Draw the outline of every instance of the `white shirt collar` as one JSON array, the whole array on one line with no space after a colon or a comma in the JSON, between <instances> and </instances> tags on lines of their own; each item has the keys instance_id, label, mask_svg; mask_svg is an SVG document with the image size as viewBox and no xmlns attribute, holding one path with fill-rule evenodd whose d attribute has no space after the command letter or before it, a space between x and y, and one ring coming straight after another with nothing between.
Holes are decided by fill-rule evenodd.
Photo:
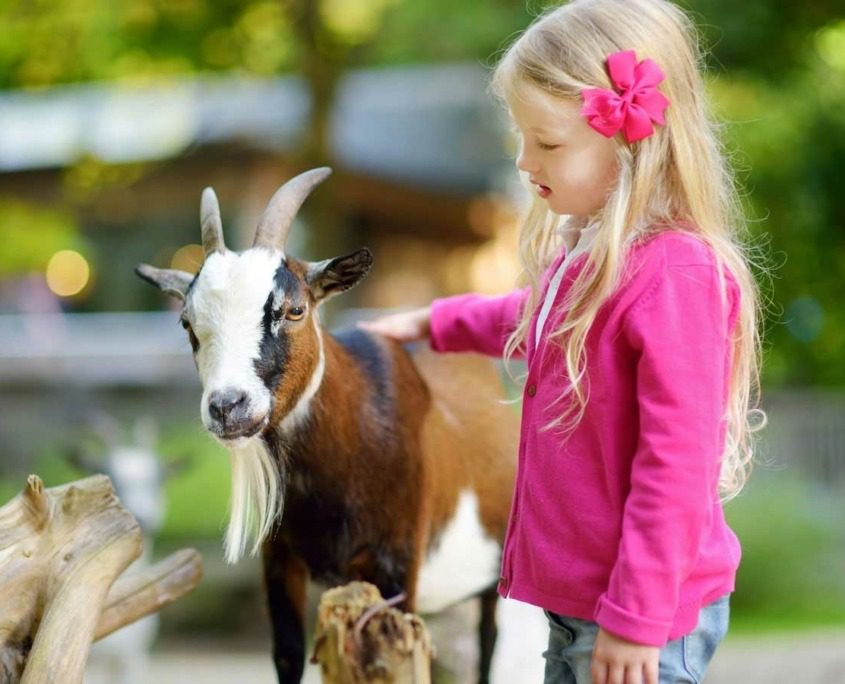
<instances>
[{"instance_id":1,"label":"white shirt collar","mask_svg":"<svg viewBox=\"0 0 845 684\"><path fill-rule=\"evenodd\" d=\"M599 228L599 223L594 221L586 227L580 230L574 229L568 229L563 225L557 228L556 232L562 239L568 253L577 248L579 252L583 251L589 248L594 240Z\"/></svg>"}]
</instances>

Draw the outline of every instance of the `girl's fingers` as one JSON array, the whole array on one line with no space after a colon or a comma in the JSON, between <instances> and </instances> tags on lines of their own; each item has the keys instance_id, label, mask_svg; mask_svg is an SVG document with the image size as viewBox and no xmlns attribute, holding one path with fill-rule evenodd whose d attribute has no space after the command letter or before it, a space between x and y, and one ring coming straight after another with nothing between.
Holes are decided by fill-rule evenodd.
<instances>
[{"instance_id":1,"label":"girl's fingers","mask_svg":"<svg viewBox=\"0 0 845 684\"><path fill-rule=\"evenodd\" d=\"M626 670L624 684L644 684L644 665L636 665L634 666L629 666Z\"/></svg>"},{"instance_id":2,"label":"girl's fingers","mask_svg":"<svg viewBox=\"0 0 845 684\"><path fill-rule=\"evenodd\" d=\"M404 342L418 341L426 339L430 333L430 307L424 307L419 309L385 316L369 321L360 321L356 324L359 328Z\"/></svg>"},{"instance_id":3,"label":"girl's fingers","mask_svg":"<svg viewBox=\"0 0 845 684\"><path fill-rule=\"evenodd\" d=\"M658 684L659 670L659 658L647 660L644 666L643 673L644 675L643 680L643 684Z\"/></svg>"},{"instance_id":4,"label":"girl's fingers","mask_svg":"<svg viewBox=\"0 0 845 684\"><path fill-rule=\"evenodd\" d=\"M403 326L399 325L394 321L388 318L371 321L362 321L357 324L359 327L369 331L393 337L403 334Z\"/></svg>"},{"instance_id":5,"label":"girl's fingers","mask_svg":"<svg viewBox=\"0 0 845 684\"><path fill-rule=\"evenodd\" d=\"M626 674L626 669L624 665L615 664L609 666L606 680L607 684L627 684L625 676Z\"/></svg>"},{"instance_id":6,"label":"girl's fingers","mask_svg":"<svg viewBox=\"0 0 845 684\"><path fill-rule=\"evenodd\" d=\"M606 664L602 661L598 660L594 657L591 663L591 670L592 680L591 684L607 684L607 673L608 669Z\"/></svg>"}]
</instances>

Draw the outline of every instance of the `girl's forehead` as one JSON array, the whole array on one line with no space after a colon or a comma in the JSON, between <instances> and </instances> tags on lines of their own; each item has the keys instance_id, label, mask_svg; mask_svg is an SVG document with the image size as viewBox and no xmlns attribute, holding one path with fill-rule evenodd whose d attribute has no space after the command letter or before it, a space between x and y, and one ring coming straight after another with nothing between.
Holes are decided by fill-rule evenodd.
<instances>
[{"instance_id":1,"label":"girl's forehead","mask_svg":"<svg viewBox=\"0 0 845 684\"><path fill-rule=\"evenodd\" d=\"M579 119L582 103L576 99L555 97L544 92L537 88L526 86L514 91L507 99L507 105L511 117L520 128L526 131L536 129L539 133L542 129L553 130L569 129Z\"/></svg>"}]
</instances>

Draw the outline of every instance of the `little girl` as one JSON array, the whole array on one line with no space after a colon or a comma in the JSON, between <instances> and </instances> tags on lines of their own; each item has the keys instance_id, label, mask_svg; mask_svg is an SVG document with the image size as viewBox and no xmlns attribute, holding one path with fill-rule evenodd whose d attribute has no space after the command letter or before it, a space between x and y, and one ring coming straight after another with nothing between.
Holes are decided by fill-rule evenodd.
<instances>
[{"instance_id":1,"label":"little girl","mask_svg":"<svg viewBox=\"0 0 845 684\"><path fill-rule=\"evenodd\" d=\"M508 50L493 74L493 90L507 106L521 143L517 167L536 190L519 240L527 286L502 296L465 295L436 300L430 307L381 319L364 327L403 340L428 338L437 351L473 351L526 359L519 464L498 592L544 608L550 624L545 681L602 684L699 682L728 625L728 602L740 556L739 542L725 522L721 501L742 489L751 457L749 411L758 376L757 292L738 238L743 222L731 176L708 111L694 29L685 14L667 0L575 0L540 17Z\"/></svg>"}]
</instances>

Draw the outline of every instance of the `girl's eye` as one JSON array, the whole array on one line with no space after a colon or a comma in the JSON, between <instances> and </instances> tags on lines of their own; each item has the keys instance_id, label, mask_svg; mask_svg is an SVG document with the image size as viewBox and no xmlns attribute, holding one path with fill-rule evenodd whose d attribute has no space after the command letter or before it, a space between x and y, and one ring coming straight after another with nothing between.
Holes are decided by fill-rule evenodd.
<instances>
[{"instance_id":1,"label":"girl's eye","mask_svg":"<svg viewBox=\"0 0 845 684\"><path fill-rule=\"evenodd\" d=\"M552 150L557 149L560 145L543 143L538 141L538 147L540 147L540 149L547 150Z\"/></svg>"},{"instance_id":2,"label":"girl's eye","mask_svg":"<svg viewBox=\"0 0 845 684\"><path fill-rule=\"evenodd\" d=\"M303 318L305 311L303 307L291 307L287 312L285 317L289 320L295 321Z\"/></svg>"}]
</instances>

